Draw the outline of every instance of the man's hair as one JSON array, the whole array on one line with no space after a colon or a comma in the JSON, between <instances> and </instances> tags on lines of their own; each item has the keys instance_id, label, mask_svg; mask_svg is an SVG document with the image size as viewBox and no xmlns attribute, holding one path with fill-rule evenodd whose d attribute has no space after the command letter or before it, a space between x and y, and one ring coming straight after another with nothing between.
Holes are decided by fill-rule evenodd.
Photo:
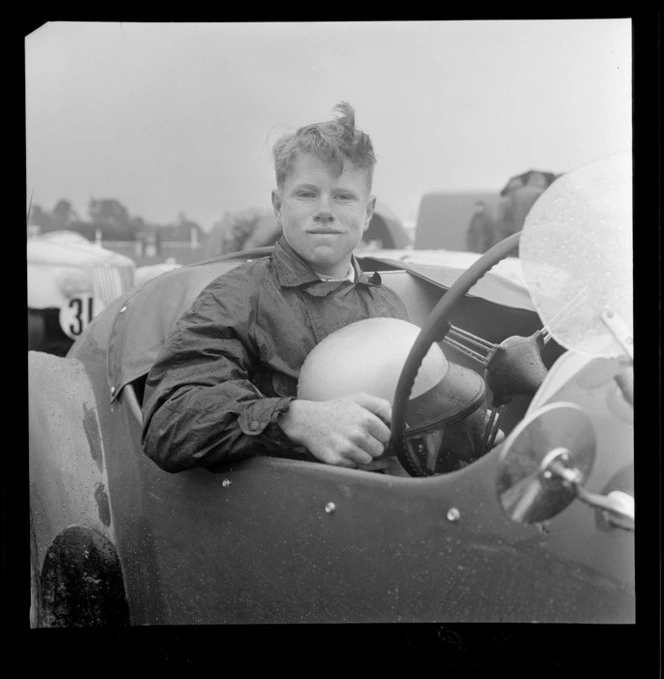
<instances>
[{"instance_id":1,"label":"man's hair","mask_svg":"<svg viewBox=\"0 0 664 679\"><path fill-rule=\"evenodd\" d=\"M284 135L274 145L273 152L277 185L282 187L288 175L293 169L299 153L313 153L322 161L329 165L330 169L338 176L343 172L345 160L349 160L358 167L366 171L368 186L371 187L374 167L376 159L370 137L365 133L355 127L355 111L347 102L341 102L333 108L339 115L335 120L311 124L300 128L294 133Z\"/></svg>"}]
</instances>

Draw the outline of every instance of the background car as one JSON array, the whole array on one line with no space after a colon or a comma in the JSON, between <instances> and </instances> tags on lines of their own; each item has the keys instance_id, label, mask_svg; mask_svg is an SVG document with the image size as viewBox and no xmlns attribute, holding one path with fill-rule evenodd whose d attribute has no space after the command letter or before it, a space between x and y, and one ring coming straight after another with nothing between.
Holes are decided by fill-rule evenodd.
<instances>
[{"instance_id":1,"label":"background car","mask_svg":"<svg viewBox=\"0 0 664 679\"><path fill-rule=\"evenodd\" d=\"M81 335L97 314L117 297L133 287L135 267L133 260L93 244L80 234L68 231L54 231L30 237L27 241L28 321L28 348L64 356L76 338Z\"/></svg>"}]
</instances>

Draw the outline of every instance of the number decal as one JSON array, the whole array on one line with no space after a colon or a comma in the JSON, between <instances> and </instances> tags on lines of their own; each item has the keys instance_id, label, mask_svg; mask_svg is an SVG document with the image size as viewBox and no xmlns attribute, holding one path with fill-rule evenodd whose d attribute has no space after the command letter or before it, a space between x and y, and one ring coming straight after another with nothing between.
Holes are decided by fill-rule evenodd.
<instances>
[{"instance_id":1,"label":"number decal","mask_svg":"<svg viewBox=\"0 0 664 679\"><path fill-rule=\"evenodd\" d=\"M95 313L95 303L93 295L82 295L80 296L71 298L68 305L62 307L60 311L60 326L64 333L71 338L75 339L80 336L87 326L93 320Z\"/></svg>"},{"instance_id":2,"label":"number decal","mask_svg":"<svg viewBox=\"0 0 664 679\"><path fill-rule=\"evenodd\" d=\"M70 308L76 307L77 309L74 315L74 319L78 322L76 327L72 324L69 325L69 333L73 335L77 336L81 334L83 329L83 320L81 316L83 305L83 300L80 298L72 298L69 305Z\"/></svg>"}]
</instances>

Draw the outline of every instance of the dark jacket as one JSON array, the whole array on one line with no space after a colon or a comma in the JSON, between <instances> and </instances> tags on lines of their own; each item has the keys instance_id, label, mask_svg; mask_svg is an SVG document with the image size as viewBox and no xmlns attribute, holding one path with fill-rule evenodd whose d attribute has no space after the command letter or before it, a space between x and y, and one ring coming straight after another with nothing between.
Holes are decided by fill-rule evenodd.
<instances>
[{"instance_id":1,"label":"dark jacket","mask_svg":"<svg viewBox=\"0 0 664 679\"><path fill-rule=\"evenodd\" d=\"M494 223L492 216L485 211L480 212L475 212L471 218L467 234L467 250L471 252L483 253L489 250L497 241Z\"/></svg>"},{"instance_id":2,"label":"dark jacket","mask_svg":"<svg viewBox=\"0 0 664 679\"><path fill-rule=\"evenodd\" d=\"M149 373L143 403L143 445L145 453L163 469L174 472L197 466L213 469L222 464L260 454L314 459L307 450L291 442L276 421L295 396L300 368L306 356L317 344L334 331L358 320L373 317L393 317L407 319L406 307L395 293L382 285L378 273L368 276L361 271L353 258L356 281L323 282L303 260L281 239L271 256L243 264L220 276L207 286L180 320Z\"/></svg>"},{"instance_id":3,"label":"dark jacket","mask_svg":"<svg viewBox=\"0 0 664 679\"><path fill-rule=\"evenodd\" d=\"M543 192L544 188L527 185L516 189L509 193L498 205L497 227L499 235L499 241L522 230L527 216L530 210L536 201Z\"/></svg>"}]
</instances>

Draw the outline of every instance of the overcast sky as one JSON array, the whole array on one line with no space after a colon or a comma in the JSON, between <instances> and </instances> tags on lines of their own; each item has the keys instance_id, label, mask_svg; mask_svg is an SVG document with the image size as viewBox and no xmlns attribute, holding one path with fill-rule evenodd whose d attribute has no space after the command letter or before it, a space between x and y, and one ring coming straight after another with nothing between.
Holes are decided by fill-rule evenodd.
<instances>
[{"instance_id":1,"label":"overcast sky","mask_svg":"<svg viewBox=\"0 0 664 679\"><path fill-rule=\"evenodd\" d=\"M27 196L47 210L66 197L86 219L89 198L118 198L132 214L157 223L173 222L181 211L207 230L227 211L268 205L274 178L270 150L278 135L311 122L330 119L333 106L343 99L356 108L356 124L371 135L378 158L373 191L404 220L415 220L421 195L431 190L499 190L511 175L533 168L563 173L610 154L631 149L631 21L602 19L517 21L197 24L147 23L48 23L26 38L26 102Z\"/></svg>"}]
</instances>

